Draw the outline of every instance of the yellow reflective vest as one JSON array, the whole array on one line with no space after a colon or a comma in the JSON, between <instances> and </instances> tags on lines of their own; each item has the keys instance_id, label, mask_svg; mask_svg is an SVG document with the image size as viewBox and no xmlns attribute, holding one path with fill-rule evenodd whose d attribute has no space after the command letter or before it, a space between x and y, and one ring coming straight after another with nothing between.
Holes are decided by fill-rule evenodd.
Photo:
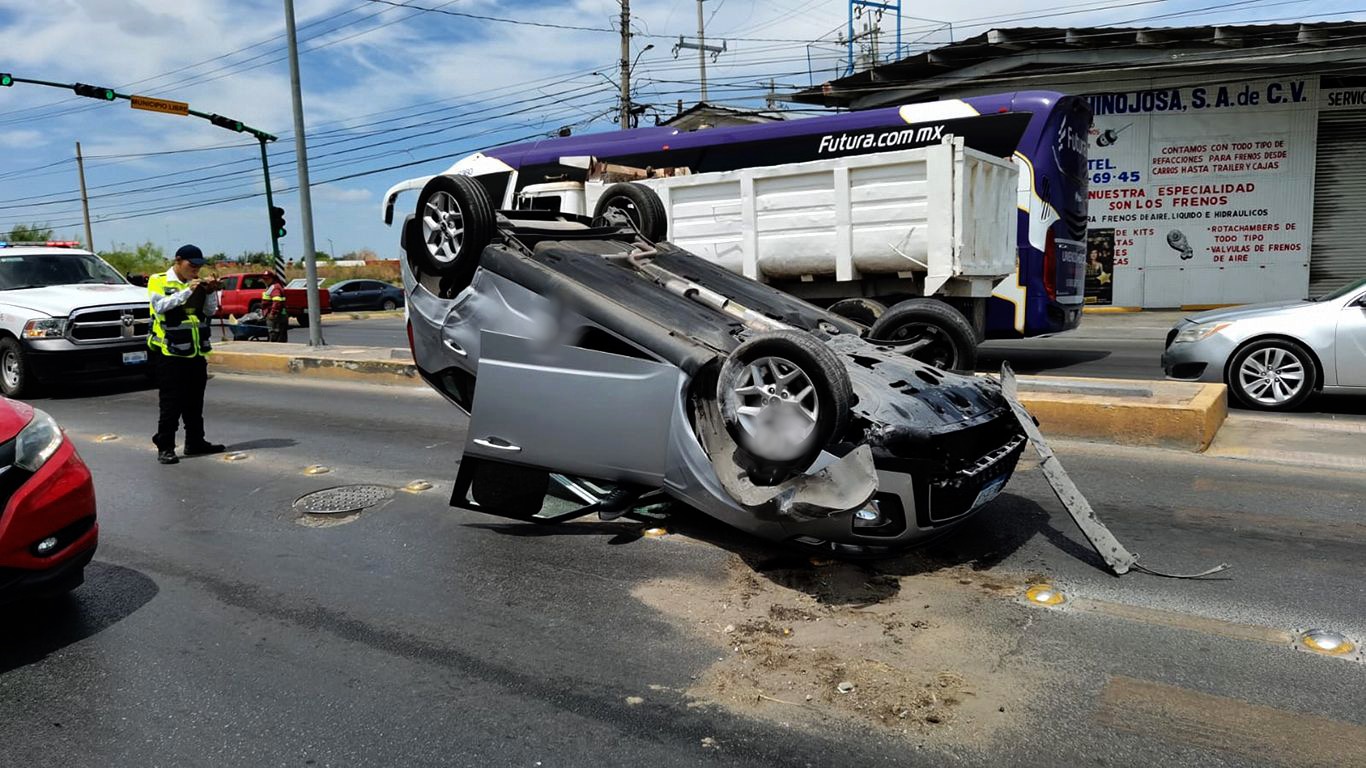
<instances>
[{"instance_id":1,"label":"yellow reflective vest","mask_svg":"<svg viewBox=\"0 0 1366 768\"><path fill-rule=\"evenodd\" d=\"M153 302L150 307L152 318L152 332L148 338L148 345L168 356L188 358L208 355L211 350L210 320L192 307L183 305L159 314ZM148 293L155 296L170 296L188 288L188 284L176 280L163 273L151 275L148 282Z\"/></svg>"}]
</instances>

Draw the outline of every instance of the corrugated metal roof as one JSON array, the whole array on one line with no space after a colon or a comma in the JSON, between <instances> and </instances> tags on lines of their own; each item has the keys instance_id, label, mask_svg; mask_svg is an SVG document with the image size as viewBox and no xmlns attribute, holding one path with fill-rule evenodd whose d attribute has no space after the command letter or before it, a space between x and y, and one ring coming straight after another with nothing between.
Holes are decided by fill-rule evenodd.
<instances>
[{"instance_id":1,"label":"corrugated metal roof","mask_svg":"<svg viewBox=\"0 0 1366 768\"><path fill-rule=\"evenodd\" d=\"M792 99L797 102L847 107L870 94L925 82L924 98L932 98L935 92L979 78L981 82L1001 73L1075 71L1080 64L1096 65L1096 52L1104 51L1112 57L1112 65L1133 66L1133 62L1151 61L1153 66L1192 67L1215 66L1227 58L1259 57L1259 68L1292 67L1302 64L1306 58L1295 54L1346 50L1366 62L1366 21L1305 24L1238 25L1223 26L1115 28L1027 27L989 30L983 34L800 91Z\"/></svg>"}]
</instances>

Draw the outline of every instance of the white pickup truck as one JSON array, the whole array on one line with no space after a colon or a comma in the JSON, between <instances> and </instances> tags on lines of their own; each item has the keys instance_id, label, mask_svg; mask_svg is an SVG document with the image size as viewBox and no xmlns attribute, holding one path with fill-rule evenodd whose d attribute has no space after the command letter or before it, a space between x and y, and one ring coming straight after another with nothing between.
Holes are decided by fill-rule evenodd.
<instances>
[{"instance_id":1,"label":"white pickup truck","mask_svg":"<svg viewBox=\"0 0 1366 768\"><path fill-rule=\"evenodd\" d=\"M150 328L150 308L146 289L132 285L115 269L91 252L75 248L76 243L54 242L39 244L0 244L0 391L9 398L40 394L44 383L146 371L148 362L146 341Z\"/></svg>"},{"instance_id":2,"label":"white pickup truck","mask_svg":"<svg viewBox=\"0 0 1366 768\"><path fill-rule=\"evenodd\" d=\"M561 157L560 164L579 169L583 181L569 180L527 185L503 201L507 207L599 216L612 207L627 213L647 236L671 242L729 270L774 286L868 327L871 338L921 343L914 357L943 369L971 369L984 332L986 305L994 287L1016 270L1018 171L1013 162L964 147L963 139L949 136L939 144L889 152L697 174L681 169L644 169L606 163L592 157ZM444 175L467 175L500 187L506 166L476 154L457 163ZM622 194L624 180L652 188L663 203L662 212ZM388 214L398 193L408 189L423 189L432 176L396 184L384 198ZM443 249L441 232L424 219L429 246ZM606 189L616 190L610 200L602 196Z\"/></svg>"}]
</instances>

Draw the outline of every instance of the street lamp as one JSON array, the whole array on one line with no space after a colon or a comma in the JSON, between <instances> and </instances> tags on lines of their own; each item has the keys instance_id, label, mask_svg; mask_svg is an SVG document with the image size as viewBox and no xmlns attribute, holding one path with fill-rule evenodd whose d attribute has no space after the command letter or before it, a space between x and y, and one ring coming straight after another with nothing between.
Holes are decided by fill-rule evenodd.
<instances>
[{"instance_id":1,"label":"street lamp","mask_svg":"<svg viewBox=\"0 0 1366 768\"><path fill-rule=\"evenodd\" d=\"M331 238L326 238L329 244L329 253L334 261L336 260L335 253L335 249Z\"/></svg>"}]
</instances>

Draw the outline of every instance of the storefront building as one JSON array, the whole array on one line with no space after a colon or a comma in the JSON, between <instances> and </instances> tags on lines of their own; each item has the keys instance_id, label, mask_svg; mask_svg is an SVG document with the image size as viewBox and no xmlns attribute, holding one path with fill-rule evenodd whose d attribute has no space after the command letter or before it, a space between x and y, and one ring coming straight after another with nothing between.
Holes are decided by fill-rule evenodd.
<instances>
[{"instance_id":1,"label":"storefront building","mask_svg":"<svg viewBox=\"0 0 1366 768\"><path fill-rule=\"evenodd\" d=\"M1366 275L1366 24L1324 24L1134 30L1094 29L1033 29L996 31L802 92L797 100L855 108L1021 90L1046 89L1086 96L1094 113L1090 150L1087 303L1152 308L1213 306L1312 297Z\"/></svg>"}]
</instances>

